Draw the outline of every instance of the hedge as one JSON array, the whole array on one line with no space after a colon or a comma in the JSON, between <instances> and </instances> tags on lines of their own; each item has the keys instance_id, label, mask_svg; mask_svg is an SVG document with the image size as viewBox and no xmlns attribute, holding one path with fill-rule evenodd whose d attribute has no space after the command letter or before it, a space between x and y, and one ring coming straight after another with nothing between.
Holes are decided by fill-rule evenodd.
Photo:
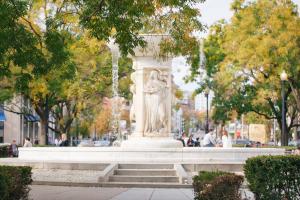
<instances>
[{"instance_id":1,"label":"hedge","mask_svg":"<svg viewBox=\"0 0 300 200\"><path fill-rule=\"evenodd\" d=\"M244 167L245 176L249 184L249 188L254 194L257 200L283 200L281 199L290 200L295 200L300 199L300 156L292 155L287 156L260 156L248 159Z\"/></svg>"},{"instance_id":2,"label":"hedge","mask_svg":"<svg viewBox=\"0 0 300 200\"><path fill-rule=\"evenodd\" d=\"M4 158L2 157L6 158L4 157L9 157L8 152L9 145L8 144L6 145L0 145L0 158Z\"/></svg>"},{"instance_id":3,"label":"hedge","mask_svg":"<svg viewBox=\"0 0 300 200\"><path fill-rule=\"evenodd\" d=\"M231 200L240 200L241 196L239 190L243 182L244 178L241 176L226 172L219 171L213 172L200 171L198 176L194 176L193 179L193 184L195 196L194 200L218 200L222 199Z\"/></svg>"},{"instance_id":4,"label":"hedge","mask_svg":"<svg viewBox=\"0 0 300 200\"><path fill-rule=\"evenodd\" d=\"M28 195L30 190L29 185L30 185L32 181L31 176L31 167L20 166L16 167L12 166L0 166L0 200L20 200L18 199L26 200L28 199Z\"/></svg>"}]
</instances>

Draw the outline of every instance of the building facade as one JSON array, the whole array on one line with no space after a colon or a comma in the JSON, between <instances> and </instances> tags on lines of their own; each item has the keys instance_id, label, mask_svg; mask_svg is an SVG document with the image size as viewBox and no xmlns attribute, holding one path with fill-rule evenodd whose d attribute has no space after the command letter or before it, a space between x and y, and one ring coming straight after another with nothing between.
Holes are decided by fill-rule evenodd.
<instances>
[{"instance_id":1,"label":"building facade","mask_svg":"<svg viewBox=\"0 0 300 200\"><path fill-rule=\"evenodd\" d=\"M0 106L0 143L11 143L14 139L18 145L23 145L25 137L29 137L32 142L38 142L38 135L40 128L39 118L34 112L26 114L16 114L18 113L22 113L22 110L26 110L31 111L29 101L25 100L24 98L19 96L13 99L10 103ZM13 112L8 112L7 110L15 111Z\"/></svg>"},{"instance_id":2,"label":"building facade","mask_svg":"<svg viewBox=\"0 0 300 200\"><path fill-rule=\"evenodd\" d=\"M4 141L4 123L6 120L5 114L4 113L3 106L0 105L0 143L3 143Z\"/></svg>"},{"instance_id":3,"label":"building facade","mask_svg":"<svg viewBox=\"0 0 300 200\"><path fill-rule=\"evenodd\" d=\"M207 99L204 93L201 93L195 96L195 110L201 112L206 112L207 108ZM210 91L208 95L208 109L210 112L212 103L213 97L214 97L213 92Z\"/></svg>"}]
</instances>

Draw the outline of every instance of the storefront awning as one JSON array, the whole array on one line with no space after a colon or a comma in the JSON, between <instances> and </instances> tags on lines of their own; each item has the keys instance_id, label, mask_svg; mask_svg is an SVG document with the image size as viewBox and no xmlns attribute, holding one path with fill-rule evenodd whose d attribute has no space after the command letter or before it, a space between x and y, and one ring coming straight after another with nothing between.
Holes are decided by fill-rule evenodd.
<instances>
[{"instance_id":1,"label":"storefront awning","mask_svg":"<svg viewBox=\"0 0 300 200\"><path fill-rule=\"evenodd\" d=\"M26 114L25 116L24 114L25 119L30 122L35 122L40 121L40 120L39 116L34 115L30 114Z\"/></svg>"},{"instance_id":2,"label":"storefront awning","mask_svg":"<svg viewBox=\"0 0 300 200\"><path fill-rule=\"evenodd\" d=\"M6 117L5 116L4 111L0 111L0 121L6 121Z\"/></svg>"}]
</instances>

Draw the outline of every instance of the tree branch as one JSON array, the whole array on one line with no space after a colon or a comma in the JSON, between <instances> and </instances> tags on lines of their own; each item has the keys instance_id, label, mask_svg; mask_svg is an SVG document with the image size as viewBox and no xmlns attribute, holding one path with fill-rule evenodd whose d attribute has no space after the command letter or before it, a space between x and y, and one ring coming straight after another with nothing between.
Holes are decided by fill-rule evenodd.
<instances>
[{"instance_id":1,"label":"tree branch","mask_svg":"<svg viewBox=\"0 0 300 200\"><path fill-rule=\"evenodd\" d=\"M38 38L39 42L41 48L43 48L42 39L41 35L37 32L30 21L25 18L26 17L21 16L21 20L22 18L29 26L33 32Z\"/></svg>"},{"instance_id":2,"label":"tree branch","mask_svg":"<svg viewBox=\"0 0 300 200\"><path fill-rule=\"evenodd\" d=\"M10 102L10 106L11 104L10 108L9 106L6 106L4 105L3 109L8 112L9 112L20 115L26 114L30 114L31 112L31 110L24 106L19 106L18 104ZM13 107L17 107L17 110L12 108ZM17 111L18 110L20 111Z\"/></svg>"},{"instance_id":3,"label":"tree branch","mask_svg":"<svg viewBox=\"0 0 300 200\"><path fill-rule=\"evenodd\" d=\"M296 127L300 127L300 124L293 124L291 127L291 128Z\"/></svg>"},{"instance_id":4,"label":"tree branch","mask_svg":"<svg viewBox=\"0 0 300 200\"><path fill-rule=\"evenodd\" d=\"M57 8L56 13L60 13L62 8L63 8L64 4L65 4L65 0L63 0L62 5L61 3L60 7Z\"/></svg>"},{"instance_id":5,"label":"tree branch","mask_svg":"<svg viewBox=\"0 0 300 200\"><path fill-rule=\"evenodd\" d=\"M95 9L90 15L85 18L86 21L89 21L97 12L101 12L103 6L105 2L105 0L101 0L98 5Z\"/></svg>"},{"instance_id":6,"label":"tree branch","mask_svg":"<svg viewBox=\"0 0 300 200\"><path fill-rule=\"evenodd\" d=\"M298 111L300 112L300 94L298 90L297 91L293 85L295 83L294 79L290 78L289 77L288 82L291 88L293 96L294 96L296 103Z\"/></svg>"},{"instance_id":7,"label":"tree branch","mask_svg":"<svg viewBox=\"0 0 300 200\"><path fill-rule=\"evenodd\" d=\"M279 112L277 111L275 106L272 100L270 99L272 98L267 98L267 100L272 110L275 115L276 120L278 118L280 118Z\"/></svg>"},{"instance_id":8,"label":"tree branch","mask_svg":"<svg viewBox=\"0 0 300 200\"><path fill-rule=\"evenodd\" d=\"M31 22L24 17L20 15L21 16L20 18L24 20L29 26L35 35L38 37L39 43L42 49L43 46L42 43L41 35L36 31ZM14 5L14 1L10 0L10 1L14 7L17 13L19 14L20 12L17 8L15 4Z\"/></svg>"},{"instance_id":9,"label":"tree branch","mask_svg":"<svg viewBox=\"0 0 300 200\"><path fill-rule=\"evenodd\" d=\"M60 131L52 127L48 126L48 128L56 133L60 133Z\"/></svg>"},{"instance_id":10,"label":"tree branch","mask_svg":"<svg viewBox=\"0 0 300 200\"><path fill-rule=\"evenodd\" d=\"M275 117L271 117L268 115L264 113L262 113L256 110L252 109L250 110L256 113L256 114L264 116L265 118L270 120L273 119L278 119Z\"/></svg>"}]
</instances>

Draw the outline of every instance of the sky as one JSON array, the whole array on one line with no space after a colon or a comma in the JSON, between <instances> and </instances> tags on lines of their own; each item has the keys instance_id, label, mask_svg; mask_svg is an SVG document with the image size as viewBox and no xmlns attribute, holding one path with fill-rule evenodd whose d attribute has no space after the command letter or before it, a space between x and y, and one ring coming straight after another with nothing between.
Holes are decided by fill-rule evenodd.
<instances>
[{"instance_id":1,"label":"sky","mask_svg":"<svg viewBox=\"0 0 300 200\"><path fill-rule=\"evenodd\" d=\"M233 13L230 10L230 4L231 4L233 0L205 0L207 1L199 5L199 7L202 17L201 15L200 21L204 24L208 25L209 26L213 24L215 22L221 19L224 19L228 21L231 17ZM182 90L187 91L193 91L197 88L197 84L195 83L191 83L185 84L184 80L183 79L189 72L189 66L185 63L185 59L181 57L177 57L179 58L174 58L172 65L173 69L172 69L174 77L174 81ZM293 0L298 6L299 11L300 9L300 0ZM208 33L201 33L201 37L206 37L204 36Z\"/></svg>"}]
</instances>

